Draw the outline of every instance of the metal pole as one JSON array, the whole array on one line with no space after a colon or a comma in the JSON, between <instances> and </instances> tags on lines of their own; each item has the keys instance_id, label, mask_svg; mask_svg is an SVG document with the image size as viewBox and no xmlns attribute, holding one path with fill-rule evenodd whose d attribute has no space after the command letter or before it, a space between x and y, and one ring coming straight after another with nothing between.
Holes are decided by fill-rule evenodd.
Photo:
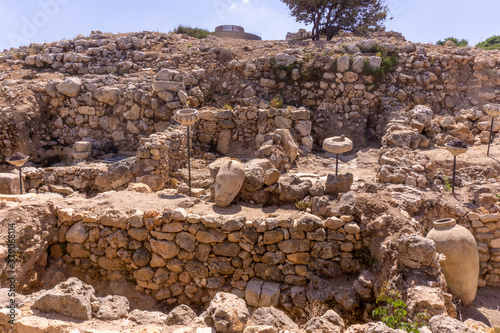
<instances>
[{"instance_id":1,"label":"metal pole","mask_svg":"<svg viewBox=\"0 0 500 333\"><path fill-rule=\"evenodd\" d=\"M191 155L190 150L190 135L189 126L187 126L187 131L188 149L188 169L189 187L189 197L191 197L191 172L190 159Z\"/></svg>"},{"instance_id":2,"label":"metal pole","mask_svg":"<svg viewBox=\"0 0 500 333\"><path fill-rule=\"evenodd\" d=\"M455 188L455 180L456 164L456 156L454 156L453 172L452 187L452 194L455 195L454 186Z\"/></svg>"},{"instance_id":3,"label":"metal pole","mask_svg":"<svg viewBox=\"0 0 500 333\"><path fill-rule=\"evenodd\" d=\"M338 156L340 155L336 154L336 178L338 175Z\"/></svg>"},{"instance_id":4,"label":"metal pole","mask_svg":"<svg viewBox=\"0 0 500 333\"><path fill-rule=\"evenodd\" d=\"M19 169L19 173L20 189L20 194L23 194L23 189L22 174L22 166L20 166Z\"/></svg>"},{"instance_id":5,"label":"metal pole","mask_svg":"<svg viewBox=\"0 0 500 333\"><path fill-rule=\"evenodd\" d=\"M490 146L492 138L494 121L494 117L492 117L490 132L488 144L487 156L489 156Z\"/></svg>"}]
</instances>

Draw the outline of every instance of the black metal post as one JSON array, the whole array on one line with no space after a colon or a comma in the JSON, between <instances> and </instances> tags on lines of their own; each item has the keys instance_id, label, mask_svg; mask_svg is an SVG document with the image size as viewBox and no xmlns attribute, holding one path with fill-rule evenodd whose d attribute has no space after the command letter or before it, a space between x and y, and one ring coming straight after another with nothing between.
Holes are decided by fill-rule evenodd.
<instances>
[{"instance_id":1,"label":"black metal post","mask_svg":"<svg viewBox=\"0 0 500 333\"><path fill-rule=\"evenodd\" d=\"M488 144L487 156L489 156L490 146L493 134L494 118L493 116L492 118L490 132Z\"/></svg>"},{"instance_id":2,"label":"black metal post","mask_svg":"<svg viewBox=\"0 0 500 333\"><path fill-rule=\"evenodd\" d=\"M339 160L338 156L340 155L336 154L336 178L338 175L338 158Z\"/></svg>"},{"instance_id":3,"label":"black metal post","mask_svg":"<svg viewBox=\"0 0 500 333\"><path fill-rule=\"evenodd\" d=\"M456 164L456 156L454 156L453 172L452 187L452 194L455 195L454 186L455 188L455 180Z\"/></svg>"},{"instance_id":4,"label":"black metal post","mask_svg":"<svg viewBox=\"0 0 500 333\"><path fill-rule=\"evenodd\" d=\"M19 173L20 189L20 194L23 194L23 189L22 174L22 166L20 166L19 169Z\"/></svg>"},{"instance_id":5,"label":"black metal post","mask_svg":"<svg viewBox=\"0 0 500 333\"><path fill-rule=\"evenodd\" d=\"M190 159L191 155L190 150L190 135L189 126L187 126L187 131L188 149L188 175L189 181L188 179L189 185L189 197L191 197L191 172Z\"/></svg>"}]
</instances>

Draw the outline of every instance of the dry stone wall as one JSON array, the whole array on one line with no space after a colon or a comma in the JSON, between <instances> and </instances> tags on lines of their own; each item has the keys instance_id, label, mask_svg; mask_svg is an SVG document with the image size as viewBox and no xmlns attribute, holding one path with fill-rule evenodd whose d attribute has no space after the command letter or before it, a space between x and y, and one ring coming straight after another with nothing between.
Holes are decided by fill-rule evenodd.
<instances>
[{"instance_id":1,"label":"dry stone wall","mask_svg":"<svg viewBox=\"0 0 500 333\"><path fill-rule=\"evenodd\" d=\"M41 137L37 153L42 159L52 152L69 155L68 149L74 142L82 139L92 141L96 153L138 149L140 139L170 127L172 112L186 104L206 106L230 104L237 114L236 120L249 124L243 137L247 141L254 131L254 119L241 117L236 105L270 110L270 101L280 95L287 105L303 106L311 110L312 136L317 143L326 137L341 134L358 138L361 132L366 139L380 139L383 135L388 118L394 110L408 110L418 104L426 104L441 117L492 102L499 102L500 80L500 52L470 48L458 48L412 43L385 35L372 39L340 37L330 42L291 41L286 42L252 41L233 45L231 41L212 38L198 40L171 34L162 34L147 32L117 35L94 32L89 37L79 36L75 40L43 44L35 44L6 52L0 60L10 66L21 65L27 73L22 79L9 80L8 95L20 85L34 92L40 109L38 131ZM0 140L1 147L29 149L15 140L24 140L11 135ZM206 135L214 128L202 128L199 139L203 145L211 138ZM60 73L60 78L45 78L44 73ZM457 135L465 135L461 129L456 128ZM364 144L361 137L354 145ZM251 118L254 111L246 111Z\"/></svg>"},{"instance_id":2,"label":"dry stone wall","mask_svg":"<svg viewBox=\"0 0 500 333\"><path fill-rule=\"evenodd\" d=\"M67 253L63 259L78 266L82 271L97 272L109 280L124 279L136 282L139 289L169 303L206 303L220 290L230 291L247 299L250 305L259 306L281 305L290 310L295 306L305 306L305 291L310 281L317 277L335 277L345 274L358 273L363 266L352 254L364 248L359 225L352 216L329 217L326 221L306 212L295 220L291 218L270 218L249 220L241 216L199 215L190 213L181 208L162 211L146 211L134 210L127 212L110 209L101 214L88 211L81 212L66 208L57 210L59 230L58 242L66 244Z\"/></svg>"},{"instance_id":3,"label":"dry stone wall","mask_svg":"<svg viewBox=\"0 0 500 333\"><path fill-rule=\"evenodd\" d=\"M468 215L468 222L464 223L463 225L468 228L474 236L478 245L480 265L480 275L483 279L479 283L483 285L500 286L500 213L491 213L485 212L481 213L477 212L470 212Z\"/></svg>"}]
</instances>

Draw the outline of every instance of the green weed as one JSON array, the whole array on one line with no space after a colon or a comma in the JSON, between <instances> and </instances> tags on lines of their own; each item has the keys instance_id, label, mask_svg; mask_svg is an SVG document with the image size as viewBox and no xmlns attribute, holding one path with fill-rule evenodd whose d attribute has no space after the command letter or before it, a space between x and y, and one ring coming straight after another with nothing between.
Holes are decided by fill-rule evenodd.
<instances>
[{"instance_id":1,"label":"green weed","mask_svg":"<svg viewBox=\"0 0 500 333\"><path fill-rule=\"evenodd\" d=\"M419 328L424 326L423 322L429 319L428 315L425 313L416 314L419 322L409 322L406 309L407 305L402 299L399 291L393 289L389 291L387 285L382 288L381 293L376 300L377 308L371 312L374 318L380 318L384 324L393 329L401 329L411 333L419 333Z\"/></svg>"}]
</instances>

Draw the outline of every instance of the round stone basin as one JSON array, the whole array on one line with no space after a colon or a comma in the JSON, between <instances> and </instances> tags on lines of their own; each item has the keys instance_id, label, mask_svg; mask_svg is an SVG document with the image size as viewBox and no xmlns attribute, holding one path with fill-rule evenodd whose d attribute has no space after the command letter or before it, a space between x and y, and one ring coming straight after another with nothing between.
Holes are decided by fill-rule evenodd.
<instances>
[{"instance_id":1,"label":"round stone basin","mask_svg":"<svg viewBox=\"0 0 500 333\"><path fill-rule=\"evenodd\" d=\"M323 149L331 153L340 154L351 151L353 147L353 143L350 139L343 136L334 136L336 137L331 137L324 140L323 145Z\"/></svg>"},{"instance_id":2,"label":"round stone basin","mask_svg":"<svg viewBox=\"0 0 500 333\"><path fill-rule=\"evenodd\" d=\"M460 148L449 146L447 143L445 146L448 151L454 156L457 156L464 153L469 149L467 148Z\"/></svg>"},{"instance_id":3,"label":"round stone basin","mask_svg":"<svg viewBox=\"0 0 500 333\"><path fill-rule=\"evenodd\" d=\"M28 161L29 157L25 157L27 158L16 160L8 160L7 162L18 167L21 167Z\"/></svg>"},{"instance_id":4,"label":"round stone basin","mask_svg":"<svg viewBox=\"0 0 500 333\"><path fill-rule=\"evenodd\" d=\"M500 104L485 104L483 108L489 116L494 117L500 116Z\"/></svg>"},{"instance_id":5,"label":"round stone basin","mask_svg":"<svg viewBox=\"0 0 500 333\"><path fill-rule=\"evenodd\" d=\"M174 116L174 120L180 123L185 126L190 126L194 124L200 117L200 116L199 112L195 109L181 109L176 112Z\"/></svg>"}]
</instances>

